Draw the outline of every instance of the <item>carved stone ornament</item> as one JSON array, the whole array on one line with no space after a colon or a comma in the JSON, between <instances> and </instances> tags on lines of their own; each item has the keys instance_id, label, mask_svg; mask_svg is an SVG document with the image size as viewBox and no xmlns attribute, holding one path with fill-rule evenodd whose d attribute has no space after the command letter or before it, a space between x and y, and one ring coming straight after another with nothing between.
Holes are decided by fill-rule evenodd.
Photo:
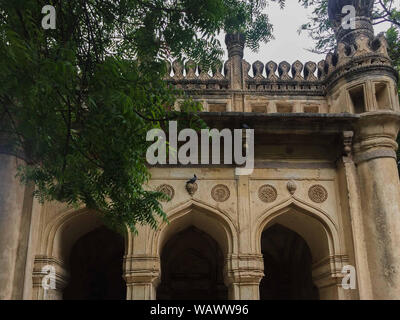
<instances>
[{"instance_id":1,"label":"carved stone ornament","mask_svg":"<svg viewBox=\"0 0 400 320\"><path fill-rule=\"evenodd\" d=\"M186 189L190 196L192 196L197 192L198 188L198 187L197 183L187 183L186 185Z\"/></svg>"},{"instance_id":2,"label":"carved stone ornament","mask_svg":"<svg viewBox=\"0 0 400 320\"><path fill-rule=\"evenodd\" d=\"M165 194L172 200L174 197L175 192L172 186L171 186L167 184L163 184L157 187L157 189L158 192L161 192ZM167 202L166 200L162 200L162 202Z\"/></svg>"},{"instance_id":3,"label":"carved stone ornament","mask_svg":"<svg viewBox=\"0 0 400 320\"><path fill-rule=\"evenodd\" d=\"M217 202L224 202L228 200L230 196L230 192L228 187L225 185L220 184L213 187L211 193L212 198Z\"/></svg>"},{"instance_id":4,"label":"carved stone ornament","mask_svg":"<svg viewBox=\"0 0 400 320\"><path fill-rule=\"evenodd\" d=\"M322 203L326 201L328 197L328 193L326 189L323 186L319 185L315 185L311 187L310 188L308 194L310 199L314 202L317 203Z\"/></svg>"},{"instance_id":5,"label":"carved stone ornament","mask_svg":"<svg viewBox=\"0 0 400 320\"><path fill-rule=\"evenodd\" d=\"M343 135L344 154L348 157L351 155L352 149L352 145L354 133L353 131L345 131L344 130Z\"/></svg>"},{"instance_id":6,"label":"carved stone ornament","mask_svg":"<svg viewBox=\"0 0 400 320\"><path fill-rule=\"evenodd\" d=\"M264 202L269 203L274 202L277 198L277 190L271 185L264 185L260 187L258 193L259 199Z\"/></svg>"},{"instance_id":7,"label":"carved stone ornament","mask_svg":"<svg viewBox=\"0 0 400 320\"><path fill-rule=\"evenodd\" d=\"M296 183L292 180L287 183L287 188L290 194L292 195L296 192L297 188L297 187Z\"/></svg>"}]
</instances>

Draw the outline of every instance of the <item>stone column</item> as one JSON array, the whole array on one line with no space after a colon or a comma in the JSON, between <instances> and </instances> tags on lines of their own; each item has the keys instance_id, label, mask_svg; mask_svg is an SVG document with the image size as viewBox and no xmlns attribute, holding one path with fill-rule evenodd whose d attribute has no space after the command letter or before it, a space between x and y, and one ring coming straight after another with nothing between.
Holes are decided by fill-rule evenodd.
<instances>
[{"instance_id":1,"label":"stone column","mask_svg":"<svg viewBox=\"0 0 400 320\"><path fill-rule=\"evenodd\" d=\"M361 198L362 214L361 218L364 231L366 254L372 286L372 299L400 299L400 185L396 157L397 144L396 140L400 123L400 113L385 111L362 114L356 131L354 148L355 154L355 159L360 186L359 190Z\"/></svg>"},{"instance_id":2,"label":"stone column","mask_svg":"<svg viewBox=\"0 0 400 320\"><path fill-rule=\"evenodd\" d=\"M239 255L232 255L227 262L225 274L225 283L228 288L228 296L229 300L259 300L259 286L261 281L264 276L264 264L262 255L252 254L241 254Z\"/></svg>"},{"instance_id":3,"label":"stone column","mask_svg":"<svg viewBox=\"0 0 400 320\"><path fill-rule=\"evenodd\" d=\"M160 280L160 261L158 257L152 257L141 255L137 255L133 256L129 256L125 257L124 279L125 279L127 287L127 300L156 300L156 290Z\"/></svg>"},{"instance_id":4,"label":"stone column","mask_svg":"<svg viewBox=\"0 0 400 320\"><path fill-rule=\"evenodd\" d=\"M15 176L17 173L17 167L24 162L15 156L4 153L0 149L0 272L0 300L8 299L12 299L14 278L19 275L15 274L19 241L21 219L24 209L25 187Z\"/></svg>"},{"instance_id":5,"label":"stone column","mask_svg":"<svg viewBox=\"0 0 400 320\"><path fill-rule=\"evenodd\" d=\"M64 262L58 259L52 257L41 255L35 257L33 272L33 277L32 281L33 283L32 300L63 300L63 292L68 283L70 277Z\"/></svg>"}]
</instances>

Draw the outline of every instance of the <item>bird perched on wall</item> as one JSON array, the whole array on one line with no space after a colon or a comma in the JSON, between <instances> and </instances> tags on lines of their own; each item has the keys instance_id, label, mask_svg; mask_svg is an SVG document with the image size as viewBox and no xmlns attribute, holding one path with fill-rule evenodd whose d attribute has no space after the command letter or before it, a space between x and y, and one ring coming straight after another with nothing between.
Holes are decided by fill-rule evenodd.
<instances>
[{"instance_id":1,"label":"bird perched on wall","mask_svg":"<svg viewBox=\"0 0 400 320\"><path fill-rule=\"evenodd\" d=\"M187 181L186 183L189 184L193 184L197 181L197 177L194 173L194 177Z\"/></svg>"},{"instance_id":2,"label":"bird perched on wall","mask_svg":"<svg viewBox=\"0 0 400 320\"><path fill-rule=\"evenodd\" d=\"M250 127L246 124L242 124L242 129L250 129Z\"/></svg>"}]
</instances>

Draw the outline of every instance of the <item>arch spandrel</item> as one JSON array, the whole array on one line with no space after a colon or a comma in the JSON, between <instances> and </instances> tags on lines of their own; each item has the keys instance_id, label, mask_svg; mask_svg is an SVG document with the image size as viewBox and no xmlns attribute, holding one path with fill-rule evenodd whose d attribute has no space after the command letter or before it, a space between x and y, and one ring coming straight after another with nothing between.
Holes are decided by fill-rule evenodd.
<instances>
[{"instance_id":1,"label":"arch spandrel","mask_svg":"<svg viewBox=\"0 0 400 320\"><path fill-rule=\"evenodd\" d=\"M267 210L271 210L282 203L289 200L293 197L313 208L325 212L336 223L338 222L340 215L338 203L339 197L336 187L336 174L333 169L321 170L308 169L304 170L291 170L285 171L285 175L297 177L292 179L280 177L282 171L276 171L266 168L264 172L258 171L254 179L250 181L250 188L249 197L252 214L255 218L262 216ZM317 197L321 195L312 191L316 186L320 186L325 192L325 198L321 201ZM291 192L289 188L294 187Z\"/></svg>"},{"instance_id":2,"label":"arch spandrel","mask_svg":"<svg viewBox=\"0 0 400 320\"><path fill-rule=\"evenodd\" d=\"M148 187L153 190L166 185L169 189L168 195L172 197L171 201L161 203L164 211L169 214L191 201L211 207L223 212L224 214L229 215L232 220L236 223L238 198L237 191L237 184L232 175L233 171L229 169L220 169L211 172L204 168L195 173L202 178L196 181L198 187L192 196L186 190L186 179L182 180L174 179L173 174L165 169L151 168L152 178L149 183ZM223 185L227 188L229 196L223 201L216 201L212 193L213 188L218 185ZM182 169L182 174L186 174L187 177L193 177L192 171L184 171L188 169Z\"/></svg>"}]
</instances>

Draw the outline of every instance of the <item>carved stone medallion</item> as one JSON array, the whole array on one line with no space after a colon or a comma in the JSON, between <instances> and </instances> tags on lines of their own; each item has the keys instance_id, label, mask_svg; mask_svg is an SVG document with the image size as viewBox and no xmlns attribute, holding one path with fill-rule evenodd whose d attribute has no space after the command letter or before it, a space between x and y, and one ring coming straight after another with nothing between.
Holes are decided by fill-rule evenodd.
<instances>
[{"instance_id":1,"label":"carved stone medallion","mask_svg":"<svg viewBox=\"0 0 400 320\"><path fill-rule=\"evenodd\" d=\"M326 201L328 197L328 193L326 189L323 186L319 185L315 185L311 187L310 188L308 194L310 199L314 202L317 203L322 203Z\"/></svg>"},{"instance_id":2,"label":"carved stone medallion","mask_svg":"<svg viewBox=\"0 0 400 320\"><path fill-rule=\"evenodd\" d=\"M274 202L277 198L277 192L275 188L271 185L264 185L259 188L258 195L261 201L268 203Z\"/></svg>"},{"instance_id":3,"label":"carved stone medallion","mask_svg":"<svg viewBox=\"0 0 400 320\"><path fill-rule=\"evenodd\" d=\"M215 186L214 186L211 191L211 195L214 200L218 202L224 202L228 200L230 196L230 192L228 187L225 185L220 184Z\"/></svg>"},{"instance_id":4,"label":"carved stone medallion","mask_svg":"<svg viewBox=\"0 0 400 320\"><path fill-rule=\"evenodd\" d=\"M161 192L165 194L172 200L174 196L175 193L173 187L167 184L163 184L157 187L157 189L158 192ZM168 202L164 200L163 202Z\"/></svg>"}]
</instances>

